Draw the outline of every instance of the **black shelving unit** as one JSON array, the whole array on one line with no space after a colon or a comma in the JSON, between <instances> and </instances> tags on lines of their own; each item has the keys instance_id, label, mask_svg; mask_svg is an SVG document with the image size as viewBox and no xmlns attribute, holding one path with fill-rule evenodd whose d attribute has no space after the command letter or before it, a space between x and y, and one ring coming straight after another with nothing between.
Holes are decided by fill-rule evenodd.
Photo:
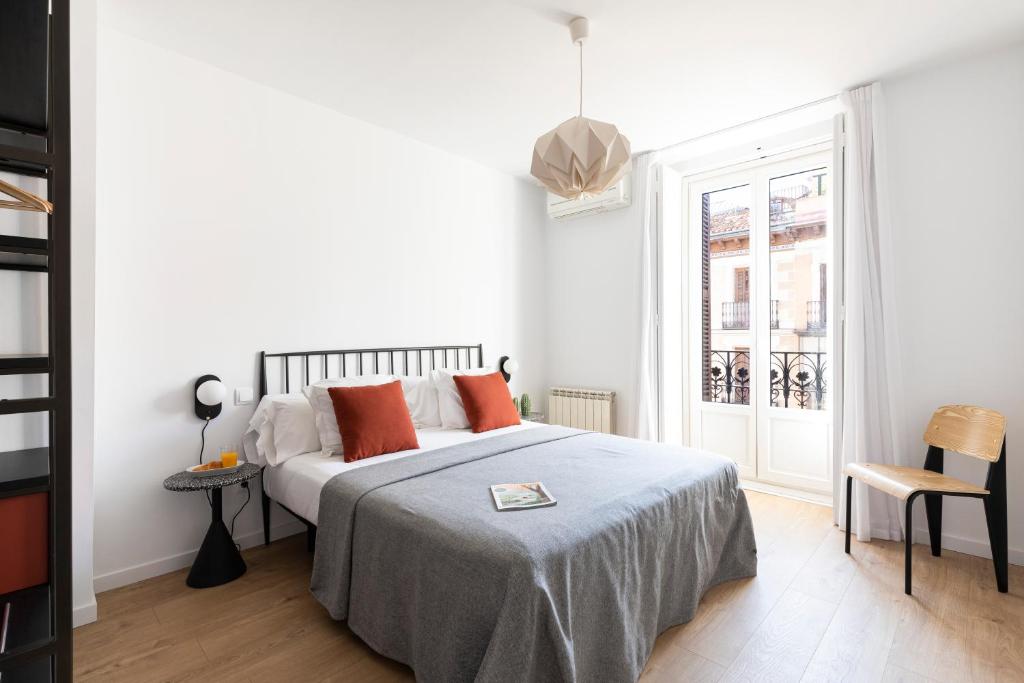
<instances>
[{"instance_id":1,"label":"black shelving unit","mask_svg":"<svg viewBox=\"0 0 1024 683\"><path fill-rule=\"evenodd\" d=\"M17 375L43 373L49 373L49 355L23 354L18 355L0 355L0 375L8 375L13 374Z\"/></svg>"},{"instance_id":2,"label":"black shelving unit","mask_svg":"<svg viewBox=\"0 0 1024 683\"><path fill-rule=\"evenodd\" d=\"M0 234L0 271L22 271L24 277L46 277L48 349L44 354L0 355L0 375L46 374L46 395L26 398L0 397L0 416L46 412L48 419L48 443L16 451L0 443L0 500L33 494L46 494L48 582L0 595L0 629L6 616L6 643L0 658L0 683L48 681L68 682L72 681L71 552L71 408L70 269L69 0L0 0L0 172L45 180L47 198L55 207L46 220L46 238Z\"/></svg>"},{"instance_id":3,"label":"black shelving unit","mask_svg":"<svg viewBox=\"0 0 1024 683\"><path fill-rule=\"evenodd\" d=\"M49 448L41 447L0 453L0 498L43 492L48 492L50 487L49 474Z\"/></svg>"},{"instance_id":4,"label":"black shelving unit","mask_svg":"<svg viewBox=\"0 0 1024 683\"><path fill-rule=\"evenodd\" d=\"M48 268L47 259L49 249L46 239L0 235L0 269L40 272L47 272Z\"/></svg>"}]
</instances>

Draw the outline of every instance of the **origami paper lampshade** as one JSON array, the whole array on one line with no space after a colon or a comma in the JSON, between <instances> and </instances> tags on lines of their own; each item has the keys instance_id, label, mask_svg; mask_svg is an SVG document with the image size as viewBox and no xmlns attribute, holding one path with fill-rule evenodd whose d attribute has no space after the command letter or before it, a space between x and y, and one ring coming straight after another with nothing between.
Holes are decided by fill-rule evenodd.
<instances>
[{"instance_id":1,"label":"origami paper lampshade","mask_svg":"<svg viewBox=\"0 0 1024 683\"><path fill-rule=\"evenodd\" d=\"M599 194L617 182L631 170L630 144L627 138L612 124L581 117L573 117L539 138L535 145L530 173L543 183L550 192L569 199L574 199Z\"/></svg>"},{"instance_id":2,"label":"origami paper lampshade","mask_svg":"<svg viewBox=\"0 0 1024 683\"><path fill-rule=\"evenodd\" d=\"M531 172L550 192L568 199L575 199L599 194L613 185L631 170L631 152L629 140L612 124L582 117L582 46L590 31L587 19L579 17L570 22L571 40L580 47L580 77L579 114L538 138L533 153Z\"/></svg>"}]
</instances>

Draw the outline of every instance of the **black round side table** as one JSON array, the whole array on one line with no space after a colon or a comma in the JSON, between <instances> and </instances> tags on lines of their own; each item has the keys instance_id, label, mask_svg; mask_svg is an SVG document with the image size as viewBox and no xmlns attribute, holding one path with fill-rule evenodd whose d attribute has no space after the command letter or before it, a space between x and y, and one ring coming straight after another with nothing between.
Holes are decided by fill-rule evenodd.
<instances>
[{"instance_id":1,"label":"black round side table","mask_svg":"<svg viewBox=\"0 0 1024 683\"><path fill-rule=\"evenodd\" d=\"M162 486L169 491L212 491L212 516L211 523L186 581L187 585L194 588L214 587L232 581L246 572L246 565L223 521L222 489L227 486L242 483L260 474L260 466L250 463L243 463L239 469L227 474L198 477L186 472L180 472L165 479Z\"/></svg>"}]
</instances>

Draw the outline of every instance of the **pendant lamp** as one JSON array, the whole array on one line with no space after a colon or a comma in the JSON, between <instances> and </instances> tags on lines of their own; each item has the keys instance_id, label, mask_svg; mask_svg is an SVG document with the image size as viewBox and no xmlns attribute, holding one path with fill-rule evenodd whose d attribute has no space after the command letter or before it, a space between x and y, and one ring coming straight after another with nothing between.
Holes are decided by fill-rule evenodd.
<instances>
[{"instance_id":1,"label":"pendant lamp","mask_svg":"<svg viewBox=\"0 0 1024 683\"><path fill-rule=\"evenodd\" d=\"M569 23L571 41L579 47L580 70L578 115L565 121L538 139L534 147L531 172L550 192L570 200L597 195L612 186L631 170L630 142L613 124L586 118L582 115L583 87L583 45L590 32L587 18L577 17Z\"/></svg>"}]
</instances>

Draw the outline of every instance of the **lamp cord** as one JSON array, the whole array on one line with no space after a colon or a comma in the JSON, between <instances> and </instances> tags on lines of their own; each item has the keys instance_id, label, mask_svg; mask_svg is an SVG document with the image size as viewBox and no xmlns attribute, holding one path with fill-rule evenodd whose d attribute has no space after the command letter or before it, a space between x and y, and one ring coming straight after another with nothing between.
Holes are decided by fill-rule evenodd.
<instances>
[{"instance_id":1,"label":"lamp cord","mask_svg":"<svg viewBox=\"0 0 1024 683\"><path fill-rule=\"evenodd\" d=\"M205 432L211 420L206 419L202 430L201 431L201 445L199 459L199 463L203 465L203 459L205 448Z\"/></svg>"},{"instance_id":2,"label":"lamp cord","mask_svg":"<svg viewBox=\"0 0 1024 683\"><path fill-rule=\"evenodd\" d=\"M246 500L231 519L230 526L230 535L233 540L234 537L234 530L235 520L250 501L251 497L251 489L249 486L245 486L247 492L247 496ZM239 543L235 543L236 547L241 550Z\"/></svg>"},{"instance_id":3,"label":"lamp cord","mask_svg":"<svg viewBox=\"0 0 1024 683\"><path fill-rule=\"evenodd\" d=\"M210 422L210 419L206 419L203 427L201 431L201 444L199 460L202 465L205 448L205 432ZM208 490L204 492L208 500L208 504L212 507L212 500L210 492Z\"/></svg>"},{"instance_id":4,"label":"lamp cord","mask_svg":"<svg viewBox=\"0 0 1024 683\"><path fill-rule=\"evenodd\" d=\"M579 112L578 116L582 119L583 91L583 40L578 41L579 47Z\"/></svg>"}]
</instances>

